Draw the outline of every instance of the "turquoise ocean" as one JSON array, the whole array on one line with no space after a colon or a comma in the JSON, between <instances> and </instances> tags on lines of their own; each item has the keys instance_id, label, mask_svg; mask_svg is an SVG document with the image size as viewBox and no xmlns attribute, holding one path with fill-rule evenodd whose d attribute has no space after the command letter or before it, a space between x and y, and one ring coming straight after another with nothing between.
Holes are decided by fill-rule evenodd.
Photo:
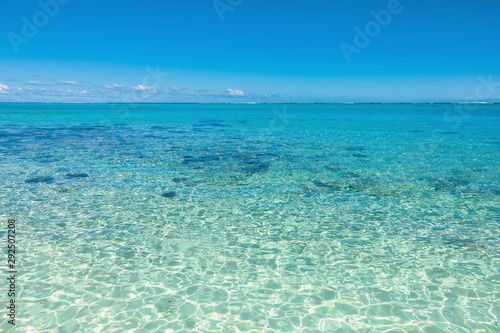
<instances>
[{"instance_id":1,"label":"turquoise ocean","mask_svg":"<svg viewBox=\"0 0 500 333\"><path fill-rule=\"evenodd\" d=\"M0 234L6 259L7 219L16 219L17 325L13 329L7 323L7 280L3 277L1 330L27 332L500 332L500 105L394 104L313 105L208 104L0 104L0 213L3 223Z\"/></svg>"}]
</instances>

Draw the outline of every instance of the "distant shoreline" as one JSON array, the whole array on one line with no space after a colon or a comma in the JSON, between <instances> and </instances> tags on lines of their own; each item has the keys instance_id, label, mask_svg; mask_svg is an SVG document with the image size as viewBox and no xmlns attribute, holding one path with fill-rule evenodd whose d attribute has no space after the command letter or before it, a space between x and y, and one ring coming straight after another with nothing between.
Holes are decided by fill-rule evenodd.
<instances>
[{"instance_id":1,"label":"distant shoreline","mask_svg":"<svg viewBox=\"0 0 500 333\"><path fill-rule=\"evenodd\" d=\"M472 102L468 103L460 102L393 102L389 103L385 102L324 102L298 103L299 102L274 103L254 102L226 103L212 103L206 102L202 103L186 102L167 102L145 103L133 103L111 102L0 102L0 104L53 104L70 105L93 104L100 104L107 105L120 104L127 105L131 104L148 105L467 105L471 104L478 105L498 105L500 102Z\"/></svg>"}]
</instances>

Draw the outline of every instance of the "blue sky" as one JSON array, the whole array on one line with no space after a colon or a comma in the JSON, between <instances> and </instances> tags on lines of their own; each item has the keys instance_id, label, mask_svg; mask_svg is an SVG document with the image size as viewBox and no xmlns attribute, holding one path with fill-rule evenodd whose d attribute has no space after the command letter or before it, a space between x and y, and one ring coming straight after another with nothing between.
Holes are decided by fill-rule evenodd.
<instances>
[{"instance_id":1,"label":"blue sky","mask_svg":"<svg viewBox=\"0 0 500 333\"><path fill-rule=\"evenodd\" d=\"M500 19L500 0L461 1L443 0L357 0L266 1L262 0L144 0L140 1L52 0L30 1L3 1L0 8L0 102L278 102L425 102L500 101Z\"/></svg>"}]
</instances>

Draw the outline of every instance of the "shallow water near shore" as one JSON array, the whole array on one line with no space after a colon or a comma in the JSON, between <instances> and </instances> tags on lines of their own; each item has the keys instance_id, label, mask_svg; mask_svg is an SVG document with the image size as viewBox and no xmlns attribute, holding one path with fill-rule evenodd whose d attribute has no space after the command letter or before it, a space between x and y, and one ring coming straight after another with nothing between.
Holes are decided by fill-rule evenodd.
<instances>
[{"instance_id":1,"label":"shallow water near shore","mask_svg":"<svg viewBox=\"0 0 500 333\"><path fill-rule=\"evenodd\" d=\"M126 332L401 332L500 332L500 104L469 107L465 118L444 117L455 105L170 105L0 104L1 217L17 219L18 312L16 330L43 332ZM6 239L6 226L0 232Z\"/></svg>"}]
</instances>

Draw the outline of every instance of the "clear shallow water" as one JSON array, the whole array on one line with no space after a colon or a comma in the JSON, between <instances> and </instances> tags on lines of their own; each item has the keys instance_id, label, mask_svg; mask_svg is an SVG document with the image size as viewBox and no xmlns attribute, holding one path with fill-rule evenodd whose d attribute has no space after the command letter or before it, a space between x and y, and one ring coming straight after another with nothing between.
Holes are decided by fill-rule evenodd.
<instances>
[{"instance_id":1,"label":"clear shallow water","mask_svg":"<svg viewBox=\"0 0 500 333\"><path fill-rule=\"evenodd\" d=\"M106 332L389 332L499 332L500 300L500 155L500 105L480 105L459 123L444 120L451 105L75 105L0 104L0 215L5 219L16 218L18 226L18 331L59 332L93 331ZM161 196L175 191L175 197Z\"/></svg>"}]
</instances>

